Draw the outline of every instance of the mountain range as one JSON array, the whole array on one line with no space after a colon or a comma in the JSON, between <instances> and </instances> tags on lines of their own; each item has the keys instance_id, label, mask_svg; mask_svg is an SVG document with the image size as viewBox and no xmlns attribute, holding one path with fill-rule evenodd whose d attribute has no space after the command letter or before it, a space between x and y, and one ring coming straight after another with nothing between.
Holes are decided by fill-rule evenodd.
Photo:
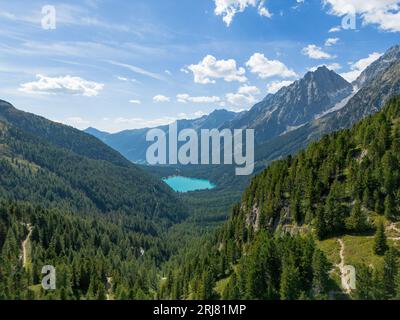
<instances>
[{"instance_id":1,"label":"mountain range","mask_svg":"<svg viewBox=\"0 0 400 320\"><path fill-rule=\"evenodd\" d=\"M113 134L100 131L94 128L89 128L85 130L85 132L94 136L121 153L125 157L133 162L144 164L146 163L146 153L147 149L153 142L146 142L146 134L150 128L137 129L133 130L127 130ZM178 130L189 129L193 129L198 132L203 129L211 129L218 128L225 123L233 119L237 116L237 113L224 110L216 110L208 115L206 115L196 119L184 119L176 121ZM168 125L156 127L162 130L168 135Z\"/></svg>"},{"instance_id":2,"label":"mountain range","mask_svg":"<svg viewBox=\"0 0 400 320\"><path fill-rule=\"evenodd\" d=\"M363 118L379 110L389 98L400 92L399 81L400 46L396 45L390 49L376 61L366 68L353 83L349 83L338 74L324 66L318 68L314 71L307 72L303 78L273 94L268 95L248 111L237 114L222 110L217 111L199 119L178 121L178 127L200 129L209 127L200 125L206 123L212 123L214 128L221 129L225 128L234 129L255 129L255 145L256 172L260 171L271 161L287 155L295 153L306 146L311 142L319 139L325 134L343 128L347 128ZM132 161L145 164L145 151L148 145L144 142L147 129L131 130L112 135L90 128L85 131L94 135ZM210 168L206 170L200 166L190 166L190 170L181 166L177 168L183 172L191 172L193 176L207 178L224 188L229 188L233 185L243 188L249 179L234 176L232 165L223 165ZM151 167L145 169L151 171Z\"/></svg>"},{"instance_id":3,"label":"mountain range","mask_svg":"<svg viewBox=\"0 0 400 320\"><path fill-rule=\"evenodd\" d=\"M400 271L398 267L400 204L400 46L395 46L364 70L358 79L351 84L334 72L321 67L265 99L246 112L238 114L221 109L198 119L178 121L178 129L251 128L256 129L256 175L238 180L230 166L195 166L164 168L137 165L132 162L144 162L146 128L112 134L90 128L84 132L17 109L8 102L0 101L0 299L233 299L326 299L330 298L389 299L400 298ZM159 177L171 172L179 172L186 176L205 177L235 191L215 190L183 195L175 194ZM57 266L57 291L45 291L40 288L41 268L45 263ZM345 279L346 264L357 267L357 290L347 287ZM220 207L222 203L234 206L227 222L221 226ZM239 203L232 205L240 189L244 189ZM214 227L209 229L209 221L215 222Z\"/></svg>"}]
</instances>

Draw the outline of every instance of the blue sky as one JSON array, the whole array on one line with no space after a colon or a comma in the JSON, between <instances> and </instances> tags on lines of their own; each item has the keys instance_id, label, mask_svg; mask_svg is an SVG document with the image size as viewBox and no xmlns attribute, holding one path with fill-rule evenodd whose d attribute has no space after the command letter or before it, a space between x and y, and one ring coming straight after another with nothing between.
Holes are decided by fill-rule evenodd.
<instances>
[{"instance_id":1,"label":"blue sky","mask_svg":"<svg viewBox=\"0 0 400 320\"><path fill-rule=\"evenodd\" d=\"M182 118L194 118L220 108L238 111L249 108L266 95L295 80L314 67L324 64L351 80L388 48L399 43L400 21L400 0L190 0L140 0L28 1L0 1L0 98L12 102L16 107L81 129L91 126L107 131L114 132L125 129L160 125ZM52 5L56 11L56 30L47 30L42 27L44 5ZM349 14L356 17L356 29L342 29L342 18Z\"/></svg>"}]
</instances>

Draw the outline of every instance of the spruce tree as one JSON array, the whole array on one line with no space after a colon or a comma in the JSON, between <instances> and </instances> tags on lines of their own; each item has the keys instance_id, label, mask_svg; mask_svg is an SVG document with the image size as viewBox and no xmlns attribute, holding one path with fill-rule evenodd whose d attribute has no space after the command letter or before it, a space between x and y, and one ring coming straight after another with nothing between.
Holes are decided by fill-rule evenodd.
<instances>
[{"instance_id":1,"label":"spruce tree","mask_svg":"<svg viewBox=\"0 0 400 320\"><path fill-rule=\"evenodd\" d=\"M398 271L397 259L397 255L395 249L391 246L388 251L385 253L384 260L384 286L385 292L387 296L386 298L390 298L394 297L396 288L395 283Z\"/></svg>"},{"instance_id":2,"label":"spruce tree","mask_svg":"<svg viewBox=\"0 0 400 320\"><path fill-rule=\"evenodd\" d=\"M385 217L389 220L393 221L396 217L396 213L394 199L392 195L388 195L385 200Z\"/></svg>"},{"instance_id":3,"label":"spruce tree","mask_svg":"<svg viewBox=\"0 0 400 320\"><path fill-rule=\"evenodd\" d=\"M325 214L322 206L319 206L317 209L316 220L315 222L316 234L319 240L323 240L326 237L327 233L327 228L325 218Z\"/></svg>"},{"instance_id":4,"label":"spruce tree","mask_svg":"<svg viewBox=\"0 0 400 320\"><path fill-rule=\"evenodd\" d=\"M378 223L374 241L374 247L373 247L375 255L384 255L388 248L383 221L379 221Z\"/></svg>"},{"instance_id":5,"label":"spruce tree","mask_svg":"<svg viewBox=\"0 0 400 320\"><path fill-rule=\"evenodd\" d=\"M359 200L357 199L353 208L350 216L347 220L346 222L347 228L351 231L358 232L362 232L366 230L367 228L368 223L367 221L367 217L362 211L361 205Z\"/></svg>"},{"instance_id":6,"label":"spruce tree","mask_svg":"<svg viewBox=\"0 0 400 320\"><path fill-rule=\"evenodd\" d=\"M295 266L293 261L289 261L293 259L288 257L284 263L281 277L280 286L280 296L281 300L296 300L300 297L301 291L301 283L300 274L298 268Z\"/></svg>"},{"instance_id":7,"label":"spruce tree","mask_svg":"<svg viewBox=\"0 0 400 320\"><path fill-rule=\"evenodd\" d=\"M313 286L314 292L318 295L322 293L327 291L327 289L329 282L329 272L331 268L331 264L328 261L324 253L320 250L316 249L314 253L312 261L313 277Z\"/></svg>"}]
</instances>

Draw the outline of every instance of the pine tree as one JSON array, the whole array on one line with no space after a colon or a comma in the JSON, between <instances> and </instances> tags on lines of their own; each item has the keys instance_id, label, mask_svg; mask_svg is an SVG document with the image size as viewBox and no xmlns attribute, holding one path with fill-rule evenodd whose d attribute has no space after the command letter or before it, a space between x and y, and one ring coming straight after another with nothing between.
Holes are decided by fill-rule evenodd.
<instances>
[{"instance_id":1,"label":"pine tree","mask_svg":"<svg viewBox=\"0 0 400 320\"><path fill-rule=\"evenodd\" d=\"M329 272L331 268L331 265L322 251L317 249L314 253L312 261L313 275L313 286L314 290L317 295L327 291L329 280Z\"/></svg>"},{"instance_id":2,"label":"pine tree","mask_svg":"<svg viewBox=\"0 0 400 320\"><path fill-rule=\"evenodd\" d=\"M281 300L294 300L298 299L301 293L301 282L299 270L295 266L293 261L285 261L283 267L280 284L280 296ZM286 260L292 260L291 258Z\"/></svg>"},{"instance_id":3,"label":"pine tree","mask_svg":"<svg viewBox=\"0 0 400 320\"><path fill-rule=\"evenodd\" d=\"M361 232L365 231L368 227L368 224L367 217L362 211L361 205L359 200L356 200L355 204L352 210L351 214L349 218L347 218L346 224L348 229L351 231L357 232Z\"/></svg>"},{"instance_id":4,"label":"pine tree","mask_svg":"<svg viewBox=\"0 0 400 320\"><path fill-rule=\"evenodd\" d=\"M368 300L372 299L373 295L373 273L372 269L368 266L364 264L360 264L362 265L357 266L356 271L357 269L356 276L357 284L356 295L357 299L362 300Z\"/></svg>"},{"instance_id":5,"label":"pine tree","mask_svg":"<svg viewBox=\"0 0 400 320\"><path fill-rule=\"evenodd\" d=\"M384 255L388 248L383 221L379 221L378 223L374 241L374 253L378 255Z\"/></svg>"},{"instance_id":6,"label":"pine tree","mask_svg":"<svg viewBox=\"0 0 400 320\"><path fill-rule=\"evenodd\" d=\"M234 272L229 280L229 281L223 292L222 297L223 300L238 300L242 297L240 297L240 292L237 279L236 273Z\"/></svg>"},{"instance_id":7,"label":"pine tree","mask_svg":"<svg viewBox=\"0 0 400 320\"><path fill-rule=\"evenodd\" d=\"M392 221L395 220L395 219L397 215L396 213L394 199L392 195L388 195L385 199L385 216L387 219Z\"/></svg>"},{"instance_id":8,"label":"pine tree","mask_svg":"<svg viewBox=\"0 0 400 320\"><path fill-rule=\"evenodd\" d=\"M385 253L384 260L384 284L385 292L387 296L387 298L390 298L394 296L396 287L395 286L395 282L398 272L397 257L395 249L391 246L388 251Z\"/></svg>"},{"instance_id":9,"label":"pine tree","mask_svg":"<svg viewBox=\"0 0 400 320\"><path fill-rule=\"evenodd\" d=\"M323 209L320 205L317 209L316 219L315 223L316 233L319 240L323 240L326 237L327 233L327 228L325 218L325 214Z\"/></svg>"},{"instance_id":10,"label":"pine tree","mask_svg":"<svg viewBox=\"0 0 400 320\"><path fill-rule=\"evenodd\" d=\"M209 300L213 298L213 282L212 277L210 273L210 271L204 271L201 280L201 281L200 300Z\"/></svg>"}]
</instances>

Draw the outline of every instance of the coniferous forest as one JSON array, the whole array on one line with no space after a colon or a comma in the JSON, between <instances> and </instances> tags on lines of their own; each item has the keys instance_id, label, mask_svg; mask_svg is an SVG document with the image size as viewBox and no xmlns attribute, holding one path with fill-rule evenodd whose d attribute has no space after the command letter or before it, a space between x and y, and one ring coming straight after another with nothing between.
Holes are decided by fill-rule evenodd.
<instances>
[{"instance_id":1,"label":"coniferous forest","mask_svg":"<svg viewBox=\"0 0 400 320\"><path fill-rule=\"evenodd\" d=\"M97 179L107 175L109 183L103 187L118 186L120 170L127 174L130 165L111 165L101 160L94 160L43 142L17 129L9 122L1 122L1 162L2 200L0 204L0 290L2 299L120 299L124 300L159 299L328 299L345 297L355 299L394 299L400 297L400 281L397 240L389 235L399 218L400 100L398 96L389 101L382 111L363 120L351 128L325 136L297 154L275 162L252 179L239 204L234 206L227 222L200 235L187 229L184 238L180 235L196 221L185 220L185 210L178 216L172 206L185 198L171 199L171 207L166 207L171 213L152 216L140 205L130 211L134 203L149 203L138 198L124 209L117 202L126 203L123 192L116 197L97 186ZM327 245L332 239L343 239L348 235L372 240L368 254L379 261L374 267L362 261L355 265L357 272L357 289L345 296L334 276L335 262ZM41 286L41 267L53 264L57 269L57 290L44 291ZM166 197L176 197L160 186L151 188L148 194L142 192L142 197L151 197L151 192L166 192ZM78 175L92 176L83 182Z\"/></svg>"},{"instance_id":2,"label":"coniferous forest","mask_svg":"<svg viewBox=\"0 0 400 320\"><path fill-rule=\"evenodd\" d=\"M0 300L302 300L400 300L400 46L396 45L383 54L376 52L353 66L358 78L351 80L324 65L311 69L301 78L268 95L249 110L238 112L218 110L197 118L176 120L178 125L196 135L203 130L249 128L255 130L254 173L248 176L236 176L234 164L203 166L178 164L151 166L144 161L146 128L128 130L112 134L91 128L82 131L18 109L6 101L0 100ZM212 189L178 191L166 181L176 177L205 179ZM39 86L27 82L20 89L37 90L49 84L54 91L46 92L45 99L57 94L64 79L39 76ZM179 103L188 104L211 99L178 94ZM244 84L234 96L261 92L258 88ZM170 97L154 96L153 103L167 103ZM68 84L66 95L83 88ZM117 77L119 81L135 83L131 78ZM88 97L102 86L83 93ZM205 78L202 84L214 84L212 79ZM262 58L256 55L245 66ZM150 78L165 79L150 72ZM49 269L54 271L54 278L48 278ZM213 101L224 102L218 97L211 97ZM233 65L231 60L217 63ZM67 77L68 82L80 79ZM216 151L225 151L220 144ZM357 67L368 64L363 71ZM209 56L204 63L214 60Z\"/></svg>"}]
</instances>

